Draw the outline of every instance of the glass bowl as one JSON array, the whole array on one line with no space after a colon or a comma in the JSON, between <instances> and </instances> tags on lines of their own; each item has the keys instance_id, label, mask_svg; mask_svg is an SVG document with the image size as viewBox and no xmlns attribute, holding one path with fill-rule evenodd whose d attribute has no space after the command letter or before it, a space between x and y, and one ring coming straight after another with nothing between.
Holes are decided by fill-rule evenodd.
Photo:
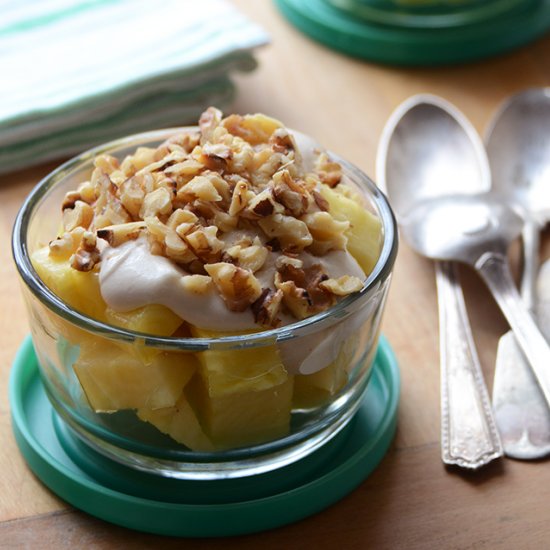
<instances>
[{"instance_id":1,"label":"glass bowl","mask_svg":"<svg viewBox=\"0 0 550 550\"><path fill-rule=\"evenodd\" d=\"M61 205L64 195L90 176L95 155L107 153L121 159L141 146L156 146L182 128L137 134L105 144L71 159L42 180L29 195L18 214L13 231L13 254L20 275L43 385L56 412L74 434L87 445L111 459L135 469L162 476L193 480L227 479L265 473L290 464L314 452L340 432L357 410L369 381L380 330L380 325L397 249L397 232L394 218L385 196L362 171L332 154L343 167L347 179L364 197L366 206L381 219L383 238L380 256L361 291L347 297L329 310L290 325L257 333L212 338L162 337L127 330L95 320L69 306L51 291L34 269L30 259L34 251L48 243L57 233L61 219ZM211 396L199 419L192 414L194 404L200 408L200 390L192 394L191 402L169 410L162 405L167 392L174 391L173 377L181 382L190 364L200 369L214 362L221 378L220 392ZM165 434L176 432L200 444L203 425L222 442L222 451L202 446L200 452L189 448ZM122 400L125 410L96 412L102 399ZM227 377L241 380L245 386L252 383L252 392L234 384L228 392L222 381ZM169 361L171 370L161 376L150 366ZM136 412L144 390L152 405ZM92 367L92 371L82 368L84 354ZM157 383L161 389L151 394L151 387ZM252 380L258 370L261 383ZM162 388L168 375L171 384Z\"/></svg>"}]
</instances>

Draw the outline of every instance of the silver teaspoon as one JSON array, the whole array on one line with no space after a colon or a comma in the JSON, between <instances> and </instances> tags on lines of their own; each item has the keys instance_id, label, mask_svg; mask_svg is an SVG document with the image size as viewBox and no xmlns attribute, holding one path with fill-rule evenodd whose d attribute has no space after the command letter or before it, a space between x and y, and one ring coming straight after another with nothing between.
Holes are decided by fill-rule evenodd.
<instances>
[{"instance_id":1,"label":"silver teaspoon","mask_svg":"<svg viewBox=\"0 0 550 550\"><path fill-rule=\"evenodd\" d=\"M528 90L514 96L504 104L494 117L486 136L487 150L493 175L493 187L511 202L522 206L525 223L522 233L523 249L523 268L521 295L528 309L533 310L535 306L535 281L538 268L539 244L539 233L550 218L550 88ZM512 333L508 332L499 340L493 389L493 405L505 452L508 456L519 459L538 459L550 453L550 410L538 385Z\"/></svg>"},{"instance_id":2,"label":"silver teaspoon","mask_svg":"<svg viewBox=\"0 0 550 550\"><path fill-rule=\"evenodd\" d=\"M490 187L489 167L482 142L469 121L451 104L434 95L422 94L408 99L398 107L390 117L383 132L377 155L377 181L387 193L399 221L405 218L410 209L427 199L453 193L478 193ZM441 447L443 463L475 469L503 455L479 361L475 348L456 266L450 262L435 262L440 322L441 408Z\"/></svg>"},{"instance_id":3,"label":"silver teaspoon","mask_svg":"<svg viewBox=\"0 0 550 550\"><path fill-rule=\"evenodd\" d=\"M511 275L506 253L508 246L521 232L523 221L520 215L501 198L493 194L476 195L457 195L427 200L411 210L402 223L403 234L412 247L422 254L433 259L441 259L461 261L474 267L486 283L508 321L523 352L542 390L546 401L550 404L550 348L521 299Z\"/></svg>"}]
</instances>

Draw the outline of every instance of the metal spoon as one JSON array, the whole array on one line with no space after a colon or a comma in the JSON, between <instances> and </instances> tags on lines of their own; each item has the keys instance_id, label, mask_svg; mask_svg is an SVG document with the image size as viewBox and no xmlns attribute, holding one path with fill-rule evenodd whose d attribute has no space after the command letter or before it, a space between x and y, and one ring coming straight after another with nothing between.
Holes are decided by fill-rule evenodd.
<instances>
[{"instance_id":1,"label":"metal spoon","mask_svg":"<svg viewBox=\"0 0 550 550\"><path fill-rule=\"evenodd\" d=\"M539 243L539 233L550 219L550 88L528 90L513 97L502 106L493 119L486 137L487 150L493 175L493 186L511 201L521 205L524 211L525 224L522 232L523 248L523 273L521 287L521 295L528 309L533 311L535 304L535 280L538 269ZM499 341L493 389L493 405L505 452L510 457L521 459L538 459L550 453L550 410L538 385L512 333L508 332Z\"/></svg>"},{"instance_id":2,"label":"metal spoon","mask_svg":"<svg viewBox=\"0 0 550 550\"><path fill-rule=\"evenodd\" d=\"M490 185L489 167L481 140L467 119L449 103L435 96L422 94L410 98L398 107L388 120L380 141L377 159L377 179L380 186L387 192L399 222L405 218L410 209L427 199L452 193L477 193L488 189ZM440 321L442 462L469 468L477 468L503 455L473 339L455 264L448 262L435 262Z\"/></svg>"},{"instance_id":3,"label":"metal spoon","mask_svg":"<svg viewBox=\"0 0 550 550\"><path fill-rule=\"evenodd\" d=\"M508 246L522 232L523 218L501 198L494 194L478 195L457 195L427 200L411 210L402 222L401 226L406 239L418 252L430 258L461 261L474 267L485 281L513 330L516 338L537 379L546 400L550 405L550 348L521 299L511 275L506 253Z\"/></svg>"}]
</instances>

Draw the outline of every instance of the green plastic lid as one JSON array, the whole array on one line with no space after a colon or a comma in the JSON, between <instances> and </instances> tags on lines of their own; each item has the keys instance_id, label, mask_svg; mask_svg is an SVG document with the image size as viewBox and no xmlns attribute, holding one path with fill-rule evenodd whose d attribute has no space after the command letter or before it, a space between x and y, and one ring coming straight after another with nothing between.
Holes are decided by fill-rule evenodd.
<instances>
[{"instance_id":1,"label":"green plastic lid","mask_svg":"<svg viewBox=\"0 0 550 550\"><path fill-rule=\"evenodd\" d=\"M30 336L23 343L14 361L10 378L10 394L13 428L17 443L30 468L47 487L70 504L97 517L128 528L164 535L196 537L228 536L256 532L293 522L320 511L345 496L372 472L386 453L395 432L400 383L397 363L387 340L381 338L370 383L358 412L347 427L318 451L290 466L258 476L222 481L195 481L168 479L136 471L101 456L79 440L56 414L47 397L39 375L37 361Z\"/></svg>"},{"instance_id":2,"label":"green plastic lid","mask_svg":"<svg viewBox=\"0 0 550 550\"><path fill-rule=\"evenodd\" d=\"M525 44L544 34L550 27L550 0L458 0L454 2L427 2L375 0L275 0L282 13L299 29L321 43L352 56L383 63L401 65L437 65L463 62L479 59L508 51Z\"/></svg>"}]
</instances>

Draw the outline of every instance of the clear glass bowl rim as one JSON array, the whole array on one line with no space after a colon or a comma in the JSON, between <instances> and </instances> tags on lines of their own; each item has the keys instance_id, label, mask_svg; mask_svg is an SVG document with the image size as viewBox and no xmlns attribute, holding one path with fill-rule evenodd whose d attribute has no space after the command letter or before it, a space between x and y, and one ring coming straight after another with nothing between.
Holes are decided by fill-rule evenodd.
<instances>
[{"instance_id":1,"label":"clear glass bowl rim","mask_svg":"<svg viewBox=\"0 0 550 550\"><path fill-rule=\"evenodd\" d=\"M144 141L161 141L176 133L195 128L191 126L157 130L135 134L111 141L88 150L68 160L43 178L32 190L21 207L15 220L12 236L12 253L19 273L27 288L48 308L66 320L83 329L109 338L130 342L138 341L146 346L164 349L195 352L214 349L225 350L249 348L270 345L313 333L329 327L349 315L348 308L368 298L370 291L381 281L385 280L391 273L397 252L398 242L396 220L385 196L369 177L357 167L329 151L330 155L342 165L347 173L366 187L376 205L383 225L384 237L382 249L377 262L360 291L343 299L330 309L292 324L274 329L241 335L206 338L161 337L125 329L101 322L74 310L53 293L40 278L32 265L27 247L27 229L35 209L46 194L66 177L99 154L109 153L118 148L144 145Z\"/></svg>"}]
</instances>

